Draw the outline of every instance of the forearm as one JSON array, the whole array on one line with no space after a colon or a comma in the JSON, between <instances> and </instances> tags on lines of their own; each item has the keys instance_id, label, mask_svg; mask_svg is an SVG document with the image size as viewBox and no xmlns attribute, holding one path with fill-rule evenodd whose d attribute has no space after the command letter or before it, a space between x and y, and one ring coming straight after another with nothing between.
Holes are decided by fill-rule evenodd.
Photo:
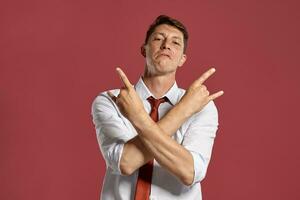
<instances>
[{"instance_id":1,"label":"forearm","mask_svg":"<svg viewBox=\"0 0 300 200\"><path fill-rule=\"evenodd\" d=\"M125 144L120 162L120 169L123 175L129 175L149 161L154 159L153 154L148 151L144 146L138 135L132 139ZM185 109L184 105L178 103L163 117L156 123L160 128L161 133L171 137L179 128L186 120L189 116Z\"/></svg>"},{"instance_id":2,"label":"forearm","mask_svg":"<svg viewBox=\"0 0 300 200\"><path fill-rule=\"evenodd\" d=\"M179 102L179 103L175 105L172 109L170 109L168 113L157 122L157 125L162 129L165 134L169 136L173 136L176 132L181 126L192 114L187 112L186 107L183 103Z\"/></svg>"},{"instance_id":3,"label":"forearm","mask_svg":"<svg viewBox=\"0 0 300 200\"><path fill-rule=\"evenodd\" d=\"M171 137L176 131L192 114L200 111L208 102L217 98L223 94L223 90L211 95L203 83L209 76L215 72L214 67L206 72L191 84L178 104L160 121L156 123L146 114L142 102L134 89L134 88L122 70L118 68L117 70L125 86L126 87L120 89L120 93L116 96L108 91L108 94L117 105L122 114L135 126L138 132L138 136L125 144L121 158L121 173L122 171L122 167L128 167L134 170L138 168L146 162L154 157L159 163L178 177L185 183L190 183L190 177L193 176L193 159L191 153L175 142ZM183 166L187 169L188 176L177 170ZM148 120L140 120L138 116L148 116Z\"/></svg>"},{"instance_id":4,"label":"forearm","mask_svg":"<svg viewBox=\"0 0 300 200\"><path fill-rule=\"evenodd\" d=\"M187 150L170 137L165 134L162 134L163 130L148 116L148 119L144 119L142 123L135 123L134 125L139 134L139 137L143 144L143 147L147 149L153 156L159 164L182 181L184 184L189 185L193 182L194 174L193 158L189 151Z\"/></svg>"},{"instance_id":5,"label":"forearm","mask_svg":"<svg viewBox=\"0 0 300 200\"><path fill-rule=\"evenodd\" d=\"M156 124L152 121L150 117L147 117L149 120L140 120L143 124L140 125L143 127L148 127L148 129L143 130L139 129L138 131L140 136L138 136L127 142L124 147L120 165L121 170L123 174L129 175L137 169L146 163L155 157L153 156L159 154L155 158L158 162L164 163L166 156L171 152L173 153L168 160L173 161L169 164L161 164L166 167L171 166L171 167L178 166L173 162L174 158L171 156L176 155L175 161L178 157L178 146L181 151L179 153L180 154L184 148L182 147L170 138L179 128L187 119L190 115L186 113L184 106L178 103ZM164 137L160 137L150 138L150 140L145 139L140 138L144 135L140 133L142 133L152 129L155 130L156 134ZM151 143L160 144L160 148L157 148L157 150L153 151L153 148L145 148L145 146L151 146ZM160 158L161 151L165 152L163 158ZM165 144L159 140L166 140L167 137L168 142ZM161 146L165 147L161 150ZM175 172L179 175L181 173ZM154 123L155 127L152 127ZM175 150L173 149L175 144Z\"/></svg>"}]
</instances>

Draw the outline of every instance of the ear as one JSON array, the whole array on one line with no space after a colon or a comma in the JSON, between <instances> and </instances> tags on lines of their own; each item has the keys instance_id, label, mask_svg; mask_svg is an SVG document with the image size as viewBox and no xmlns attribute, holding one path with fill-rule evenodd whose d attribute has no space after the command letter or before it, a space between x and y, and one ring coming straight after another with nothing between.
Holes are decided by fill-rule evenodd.
<instances>
[{"instance_id":1,"label":"ear","mask_svg":"<svg viewBox=\"0 0 300 200\"><path fill-rule=\"evenodd\" d=\"M142 57L146 57L146 52L144 43L141 47L141 54L144 56Z\"/></svg>"},{"instance_id":2,"label":"ear","mask_svg":"<svg viewBox=\"0 0 300 200\"><path fill-rule=\"evenodd\" d=\"M186 54L183 54L180 60L178 67L181 67L185 62L187 58Z\"/></svg>"}]
</instances>

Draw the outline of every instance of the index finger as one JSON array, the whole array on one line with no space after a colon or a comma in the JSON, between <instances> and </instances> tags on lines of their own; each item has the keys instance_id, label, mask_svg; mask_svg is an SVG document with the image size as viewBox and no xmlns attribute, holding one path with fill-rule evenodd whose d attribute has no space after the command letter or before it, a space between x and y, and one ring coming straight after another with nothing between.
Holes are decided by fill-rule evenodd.
<instances>
[{"instance_id":1,"label":"index finger","mask_svg":"<svg viewBox=\"0 0 300 200\"><path fill-rule=\"evenodd\" d=\"M208 70L199 77L196 81L198 84L202 85L212 74L216 71L215 68L211 68Z\"/></svg>"},{"instance_id":2,"label":"index finger","mask_svg":"<svg viewBox=\"0 0 300 200\"><path fill-rule=\"evenodd\" d=\"M126 88L128 88L132 87L132 85L125 74L120 68L116 68L117 71L120 77Z\"/></svg>"}]
</instances>

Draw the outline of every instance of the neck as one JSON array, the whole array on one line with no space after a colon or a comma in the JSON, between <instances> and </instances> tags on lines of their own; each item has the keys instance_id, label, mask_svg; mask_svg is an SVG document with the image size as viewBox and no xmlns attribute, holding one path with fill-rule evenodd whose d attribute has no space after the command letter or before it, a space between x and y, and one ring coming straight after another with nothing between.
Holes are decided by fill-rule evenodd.
<instances>
[{"instance_id":1,"label":"neck","mask_svg":"<svg viewBox=\"0 0 300 200\"><path fill-rule=\"evenodd\" d=\"M150 75L146 73L144 73L143 80L145 84L150 91L155 97L156 98L160 98L172 87L175 82L175 72L173 73L162 75Z\"/></svg>"}]
</instances>

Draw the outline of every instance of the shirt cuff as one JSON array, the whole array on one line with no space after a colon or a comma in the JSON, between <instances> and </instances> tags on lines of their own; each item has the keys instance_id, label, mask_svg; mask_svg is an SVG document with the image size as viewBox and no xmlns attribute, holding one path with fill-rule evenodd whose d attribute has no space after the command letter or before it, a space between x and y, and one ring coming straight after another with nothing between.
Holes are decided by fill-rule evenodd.
<instances>
[{"instance_id":1,"label":"shirt cuff","mask_svg":"<svg viewBox=\"0 0 300 200\"><path fill-rule=\"evenodd\" d=\"M107 160L109 164L109 166L112 170L112 172L113 174L122 175L120 168L120 162L124 146L124 143L117 143L114 148L111 149L113 150L108 153L108 158Z\"/></svg>"},{"instance_id":2,"label":"shirt cuff","mask_svg":"<svg viewBox=\"0 0 300 200\"><path fill-rule=\"evenodd\" d=\"M194 152L190 151L192 152L190 152L193 158L194 166L194 179L192 184L190 185L193 185L203 180L206 174L207 168L207 163L203 157L198 153Z\"/></svg>"}]
</instances>

